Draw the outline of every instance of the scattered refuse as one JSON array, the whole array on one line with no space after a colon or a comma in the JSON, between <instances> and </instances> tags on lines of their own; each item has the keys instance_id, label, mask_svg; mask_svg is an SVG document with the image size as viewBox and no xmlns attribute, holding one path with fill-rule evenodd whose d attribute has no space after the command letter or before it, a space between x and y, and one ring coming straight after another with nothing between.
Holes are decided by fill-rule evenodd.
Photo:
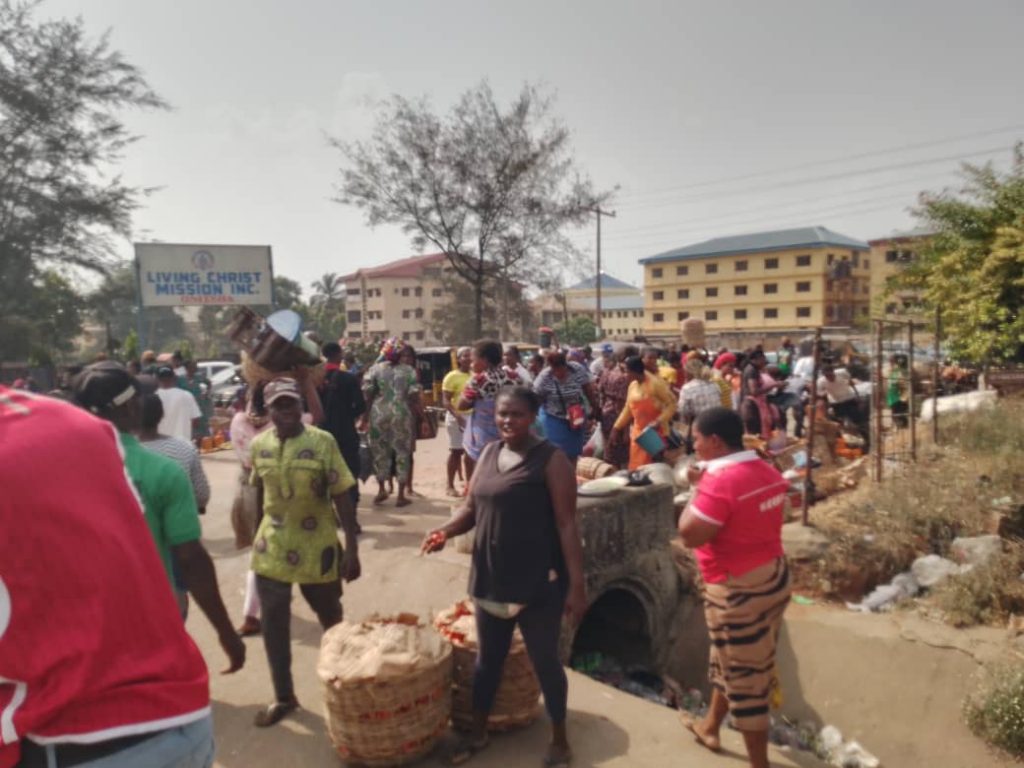
<instances>
[{"instance_id":1,"label":"scattered refuse","mask_svg":"<svg viewBox=\"0 0 1024 768\"><path fill-rule=\"evenodd\" d=\"M851 610L866 612L875 612L889 609L899 601L916 596L920 590L920 586L910 571L896 575L889 584L877 587L858 604L850 603L845 604Z\"/></svg>"},{"instance_id":2,"label":"scattered refuse","mask_svg":"<svg viewBox=\"0 0 1024 768\"><path fill-rule=\"evenodd\" d=\"M796 604L807 606L815 605L815 601L811 598L802 595L796 594L792 594L791 601Z\"/></svg>"},{"instance_id":3,"label":"scattered refuse","mask_svg":"<svg viewBox=\"0 0 1024 768\"><path fill-rule=\"evenodd\" d=\"M1003 546L1001 538L996 533L973 537L959 537L953 540L950 549L952 555L960 561L972 565L983 566L992 558L1002 552Z\"/></svg>"},{"instance_id":4,"label":"scattered refuse","mask_svg":"<svg viewBox=\"0 0 1024 768\"><path fill-rule=\"evenodd\" d=\"M827 725L819 732L817 740L817 756L838 768L879 768L880 764L879 759L867 751L855 739L845 743L841 733L835 726Z\"/></svg>"},{"instance_id":5,"label":"scattered refuse","mask_svg":"<svg viewBox=\"0 0 1024 768\"><path fill-rule=\"evenodd\" d=\"M957 564L953 561L935 554L930 554L916 559L911 566L911 573L919 585L923 588L933 588L951 576L961 575L971 570L973 566Z\"/></svg>"}]
</instances>

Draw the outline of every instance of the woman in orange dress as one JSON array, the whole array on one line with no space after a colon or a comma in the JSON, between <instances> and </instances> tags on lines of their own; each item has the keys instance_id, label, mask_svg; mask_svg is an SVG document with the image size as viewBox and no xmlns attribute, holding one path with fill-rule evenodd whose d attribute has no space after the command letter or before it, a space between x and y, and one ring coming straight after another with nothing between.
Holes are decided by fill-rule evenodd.
<instances>
[{"instance_id":1,"label":"woman in orange dress","mask_svg":"<svg viewBox=\"0 0 1024 768\"><path fill-rule=\"evenodd\" d=\"M677 409L677 404L666 382L659 377L646 371L642 359L638 357L630 357L624 362L630 381L626 404L615 423L611 438L613 445L624 439L624 429L630 425L630 457L628 466L631 471L652 462L656 459L637 443L637 438L650 424L658 424L658 432L664 439L667 435L670 423Z\"/></svg>"}]
</instances>

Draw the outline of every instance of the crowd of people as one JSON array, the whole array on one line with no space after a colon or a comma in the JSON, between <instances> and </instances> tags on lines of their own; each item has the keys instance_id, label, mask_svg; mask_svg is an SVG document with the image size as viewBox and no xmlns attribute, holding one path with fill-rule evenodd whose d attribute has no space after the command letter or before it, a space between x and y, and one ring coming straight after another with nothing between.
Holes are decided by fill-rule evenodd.
<instances>
[{"instance_id":1,"label":"crowd of people","mask_svg":"<svg viewBox=\"0 0 1024 768\"><path fill-rule=\"evenodd\" d=\"M78 371L66 393L74 404L0 386L0 419L6 435L25 434L24 442L4 440L5 521L39 473L31 455L81 475L73 505L48 490L32 500L59 540L104 541L74 559L32 531L27 546L0 545L15 573L0 566L0 646L15 665L0 662L0 679L17 680L13 724L0 744L20 765L119 764L129 752L148 765L150 749L167 765L210 765L213 751L205 666L182 626L192 600L212 623L232 673L246 663L245 637L262 634L274 698L254 717L256 727L272 726L298 707L291 671L290 600L295 584L325 630L342 620L342 583L359 579L358 479L376 478L375 504L384 504L397 486L397 506L410 504L416 439L431 436L415 349L394 338L383 344L376 362L362 370L335 342L323 345L323 378L303 369L245 386L229 426L240 469L231 512L238 547L252 547L240 623L235 627L220 593L213 562L201 542L200 518L212 495L194 443L204 427L192 389L195 367L182 360L130 366L103 360ZM454 763L488 746L487 724L513 631L519 626L541 685L553 733L544 764L566 766L572 757L566 726L567 680L557 652L563 616L578 622L587 606L576 506L576 461L597 443L617 466L636 468L655 459L657 451L641 437L653 431L667 443L681 431L699 459L695 498L679 522L683 542L695 548L705 583L714 695L707 719L689 724L700 744L716 750L719 730L728 711L742 725L753 767L766 765L767 700L774 682L770 662L756 675L736 674L744 664L771 659L789 584L780 542L781 477L743 447L743 435L778 428L787 409L802 415L800 388L792 385L806 359L780 356L779 371L769 371L759 348L744 353L602 346L595 360L587 350L550 350L526 359L492 339L456 350L455 365L440 384L448 445L447 493L465 499L450 523L427 534L421 550L434 553L453 537L476 529L468 590L475 602L479 649L474 678L474 729L455 748ZM76 617L75 641L97 648L75 663L76 686L39 686L62 663L59 648L37 652L38 634L54 631L51 616ZM132 580L132 600L146 605L145 623L136 631L102 593L124 595L122 578ZM63 421L66 436L86 451L65 462L69 439L40 444L38 428ZM50 611L10 611L3 601L12 588L31 602L46 593ZM842 407L845 372L823 369L822 392ZM118 661L133 657L126 670L96 669L98 656ZM739 644L725 627L741 627L759 641ZM51 591L54 579L88 588ZM123 643L108 636L114 625L129 636ZM135 672L162 665L150 679Z\"/></svg>"}]
</instances>

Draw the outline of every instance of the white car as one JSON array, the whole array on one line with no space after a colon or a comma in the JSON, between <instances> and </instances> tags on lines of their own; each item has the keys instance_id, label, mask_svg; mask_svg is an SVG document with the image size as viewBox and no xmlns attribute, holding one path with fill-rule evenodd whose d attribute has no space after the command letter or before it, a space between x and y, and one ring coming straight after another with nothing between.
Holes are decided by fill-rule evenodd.
<instances>
[{"instance_id":1,"label":"white car","mask_svg":"<svg viewBox=\"0 0 1024 768\"><path fill-rule=\"evenodd\" d=\"M234 369L236 364L230 361L216 360L210 361L197 362L197 371L208 379L212 381L217 373L230 369Z\"/></svg>"}]
</instances>

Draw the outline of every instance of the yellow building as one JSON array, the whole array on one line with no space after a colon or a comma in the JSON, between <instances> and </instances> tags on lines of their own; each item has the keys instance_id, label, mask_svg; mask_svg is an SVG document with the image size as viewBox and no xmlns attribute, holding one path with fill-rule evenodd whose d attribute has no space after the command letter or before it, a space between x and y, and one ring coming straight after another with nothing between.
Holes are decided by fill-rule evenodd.
<instances>
[{"instance_id":1,"label":"yellow building","mask_svg":"<svg viewBox=\"0 0 1024 768\"><path fill-rule=\"evenodd\" d=\"M889 237L869 241L871 261L875 264L871 272L871 293L872 307L876 313L888 315L906 314L913 311L920 303L917 291L903 289L887 291L887 281L916 260L918 251L933 234L927 230L914 230L908 232L896 233Z\"/></svg>"},{"instance_id":2,"label":"yellow building","mask_svg":"<svg viewBox=\"0 0 1024 768\"><path fill-rule=\"evenodd\" d=\"M643 333L644 298L641 290L602 271L601 277L602 307L602 327L605 339L620 340L630 340ZM575 284L561 293L542 296L536 300L534 306L542 325L557 327L564 324L566 312L570 318L587 317L596 322L596 279L592 277Z\"/></svg>"},{"instance_id":3,"label":"yellow building","mask_svg":"<svg viewBox=\"0 0 1024 768\"><path fill-rule=\"evenodd\" d=\"M868 244L821 227L801 228L717 238L639 260L644 269L645 335L656 337L677 337L683 321L691 317L704 319L708 333L788 333L821 326L844 328L869 319L871 261Z\"/></svg>"}]
</instances>

